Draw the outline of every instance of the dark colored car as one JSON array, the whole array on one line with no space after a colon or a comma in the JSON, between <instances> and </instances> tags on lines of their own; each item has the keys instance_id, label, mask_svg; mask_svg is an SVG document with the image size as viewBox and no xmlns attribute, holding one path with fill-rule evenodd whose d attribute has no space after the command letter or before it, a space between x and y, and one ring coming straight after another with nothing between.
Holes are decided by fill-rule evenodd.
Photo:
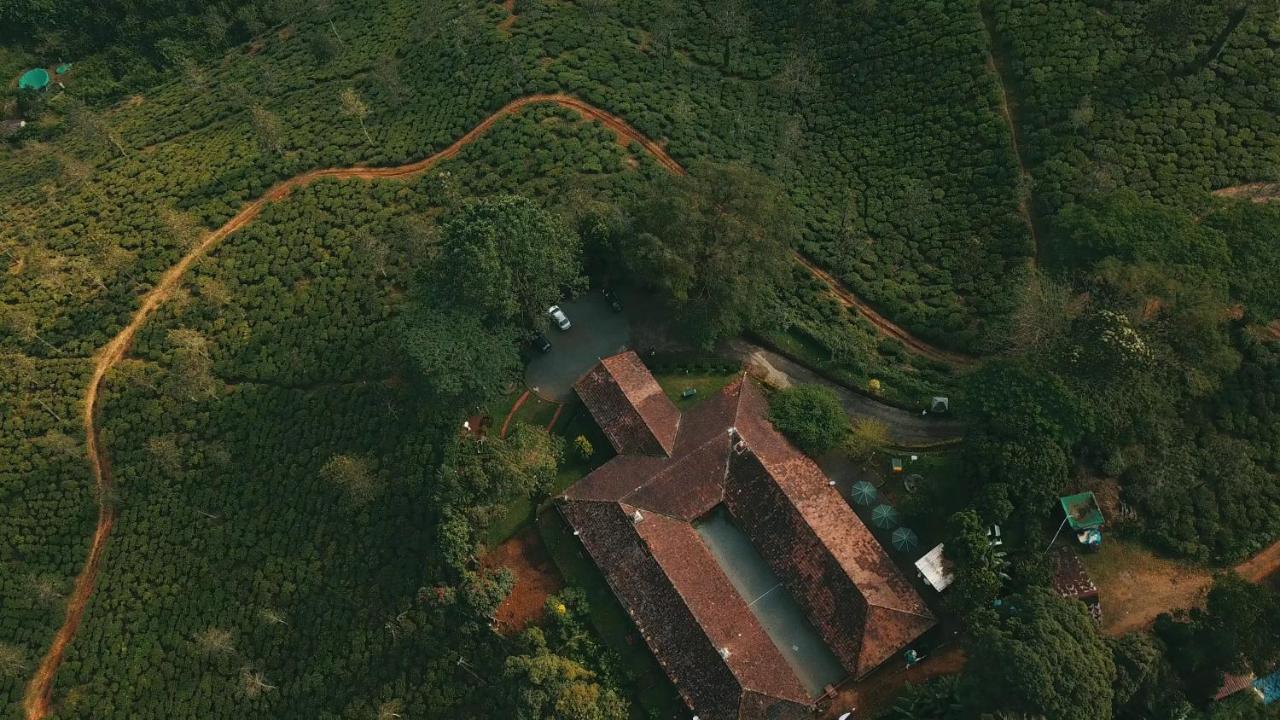
<instances>
[{"instance_id":1,"label":"dark colored car","mask_svg":"<svg viewBox=\"0 0 1280 720\"><path fill-rule=\"evenodd\" d=\"M552 348L552 346L548 339L541 333L536 333L532 340L532 344L540 353L548 353Z\"/></svg>"},{"instance_id":2,"label":"dark colored car","mask_svg":"<svg viewBox=\"0 0 1280 720\"><path fill-rule=\"evenodd\" d=\"M614 312L622 312L622 304L614 292L609 289L602 289L602 294L607 301Z\"/></svg>"}]
</instances>

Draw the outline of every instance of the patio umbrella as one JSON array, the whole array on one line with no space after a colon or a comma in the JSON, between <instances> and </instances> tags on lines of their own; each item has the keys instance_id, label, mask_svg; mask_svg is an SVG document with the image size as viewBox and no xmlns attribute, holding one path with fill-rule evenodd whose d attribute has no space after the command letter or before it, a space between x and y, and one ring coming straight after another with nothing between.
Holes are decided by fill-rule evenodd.
<instances>
[{"instance_id":1,"label":"patio umbrella","mask_svg":"<svg viewBox=\"0 0 1280 720\"><path fill-rule=\"evenodd\" d=\"M913 550L918 546L919 541L918 537L914 531L905 527L900 527L892 532L892 544L898 551L907 552Z\"/></svg>"},{"instance_id":2,"label":"patio umbrella","mask_svg":"<svg viewBox=\"0 0 1280 720\"><path fill-rule=\"evenodd\" d=\"M859 481L851 487L851 495L854 501L861 505L870 505L878 498L878 492L874 485L867 481Z\"/></svg>"},{"instance_id":3,"label":"patio umbrella","mask_svg":"<svg viewBox=\"0 0 1280 720\"><path fill-rule=\"evenodd\" d=\"M878 527L884 529L889 529L895 527L898 523L899 514L892 506L886 504L882 504L875 507L872 512L872 523Z\"/></svg>"}]
</instances>

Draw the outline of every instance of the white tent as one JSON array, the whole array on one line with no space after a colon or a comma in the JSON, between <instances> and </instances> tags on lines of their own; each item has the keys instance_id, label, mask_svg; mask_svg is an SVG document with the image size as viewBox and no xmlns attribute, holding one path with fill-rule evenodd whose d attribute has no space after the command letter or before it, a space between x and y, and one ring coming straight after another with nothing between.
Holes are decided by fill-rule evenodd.
<instances>
[{"instance_id":1,"label":"white tent","mask_svg":"<svg viewBox=\"0 0 1280 720\"><path fill-rule=\"evenodd\" d=\"M943 554L943 544L939 544L915 562L915 566L919 574L931 587L940 592L946 589L954 581L954 574L949 560Z\"/></svg>"}]
</instances>

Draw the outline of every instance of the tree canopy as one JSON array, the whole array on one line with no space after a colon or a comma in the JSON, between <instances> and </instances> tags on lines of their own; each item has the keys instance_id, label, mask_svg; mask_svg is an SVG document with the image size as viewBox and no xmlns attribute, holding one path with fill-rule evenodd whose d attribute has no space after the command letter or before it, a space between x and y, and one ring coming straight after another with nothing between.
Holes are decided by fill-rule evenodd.
<instances>
[{"instance_id":1,"label":"tree canopy","mask_svg":"<svg viewBox=\"0 0 1280 720\"><path fill-rule=\"evenodd\" d=\"M499 195L472 201L456 212L444 223L440 254L430 272L431 280L444 288L442 300L463 311L470 311L490 321L530 328L541 320L550 306L558 302L567 290L571 292L581 287L581 243L577 233L561 219L529 199L511 195Z\"/></svg>"},{"instance_id":2,"label":"tree canopy","mask_svg":"<svg viewBox=\"0 0 1280 720\"><path fill-rule=\"evenodd\" d=\"M1020 713L1049 720L1110 719L1116 670L1110 651L1084 605L1076 600L1065 599L1046 588L1034 588L1007 598L996 622L979 627L967 642L969 657L960 692L974 710L993 712L1002 711Z\"/></svg>"},{"instance_id":3,"label":"tree canopy","mask_svg":"<svg viewBox=\"0 0 1280 720\"><path fill-rule=\"evenodd\" d=\"M786 277L789 251L798 237L799 227L790 203L780 185L757 171L740 164L698 163L691 165L689 175L654 178L629 209L630 235L624 247L627 263L638 281L658 289L691 338L707 346L763 320L769 306L770 291Z\"/></svg>"},{"instance_id":4,"label":"tree canopy","mask_svg":"<svg viewBox=\"0 0 1280 720\"><path fill-rule=\"evenodd\" d=\"M817 456L837 446L849 431L849 420L839 399L831 389L817 385L799 385L777 392L770 400L770 410L769 417L775 427L807 454Z\"/></svg>"}]
</instances>

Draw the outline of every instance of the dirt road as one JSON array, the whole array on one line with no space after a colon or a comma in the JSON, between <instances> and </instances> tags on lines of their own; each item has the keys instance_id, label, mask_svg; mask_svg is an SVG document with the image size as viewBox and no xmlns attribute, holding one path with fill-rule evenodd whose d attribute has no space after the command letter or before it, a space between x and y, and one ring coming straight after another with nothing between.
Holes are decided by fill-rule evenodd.
<instances>
[{"instance_id":1,"label":"dirt road","mask_svg":"<svg viewBox=\"0 0 1280 720\"><path fill-rule=\"evenodd\" d=\"M963 425L953 420L922 415L885 404L846 388L781 355L742 340L735 340L728 345L749 370L759 374L772 384L783 386L795 384L817 384L833 389L851 418L871 418L884 424L893 443L905 447L926 447L958 441L963 434Z\"/></svg>"},{"instance_id":2,"label":"dirt road","mask_svg":"<svg viewBox=\"0 0 1280 720\"><path fill-rule=\"evenodd\" d=\"M296 189L321 179L400 179L413 177L454 156L502 119L532 105L545 104L561 106L606 126L624 142L634 142L672 174L685 174L684 168L659 145L616 116L573 97L561 94L537 94L518 98L503 106L443 150L413 163L390 167L356 167L316 169L284 180L247 205L221 227L207 234L161 276L155 286L145 295L127 324L95 354L93 373L84 394L83 417L87 457L95 481L99 505L99 517L86 561L75 581L62 624L26 688L22 702L27 720L42 720L49 715L53 680L67 647L75 635L96 582L103 554L115 522L115 509L110 501L112 478L96 423L99 391L106 374L123 359L140 327L180 284L189 267L220 242L258 217L267 204L283 199ZM842 291L841 298L870 317L879 318L876 326L907 344L908 348L921 352L931 352L938 358L947 357L879 316L849 292ZM821 277L836 289L840 285L824 273Z\"/></svg>"},{"instance_id":3,"label":"dirt road","mask_svg":"<svg viewBox=\"0 0 1280 720\"><path fill-rule=\"evenodd\" d=\"M881 315L850 291L833 276L799 253L793 252L796 261L803 266L815 277L827 285L831 292L842 305L855 310L866 318L879 332L900 342L913 353L945 364L962 367L971 365L976 362L975 358L962 354L939 349L917 338L904 329Z\"/></svg>"}]
</instances>

